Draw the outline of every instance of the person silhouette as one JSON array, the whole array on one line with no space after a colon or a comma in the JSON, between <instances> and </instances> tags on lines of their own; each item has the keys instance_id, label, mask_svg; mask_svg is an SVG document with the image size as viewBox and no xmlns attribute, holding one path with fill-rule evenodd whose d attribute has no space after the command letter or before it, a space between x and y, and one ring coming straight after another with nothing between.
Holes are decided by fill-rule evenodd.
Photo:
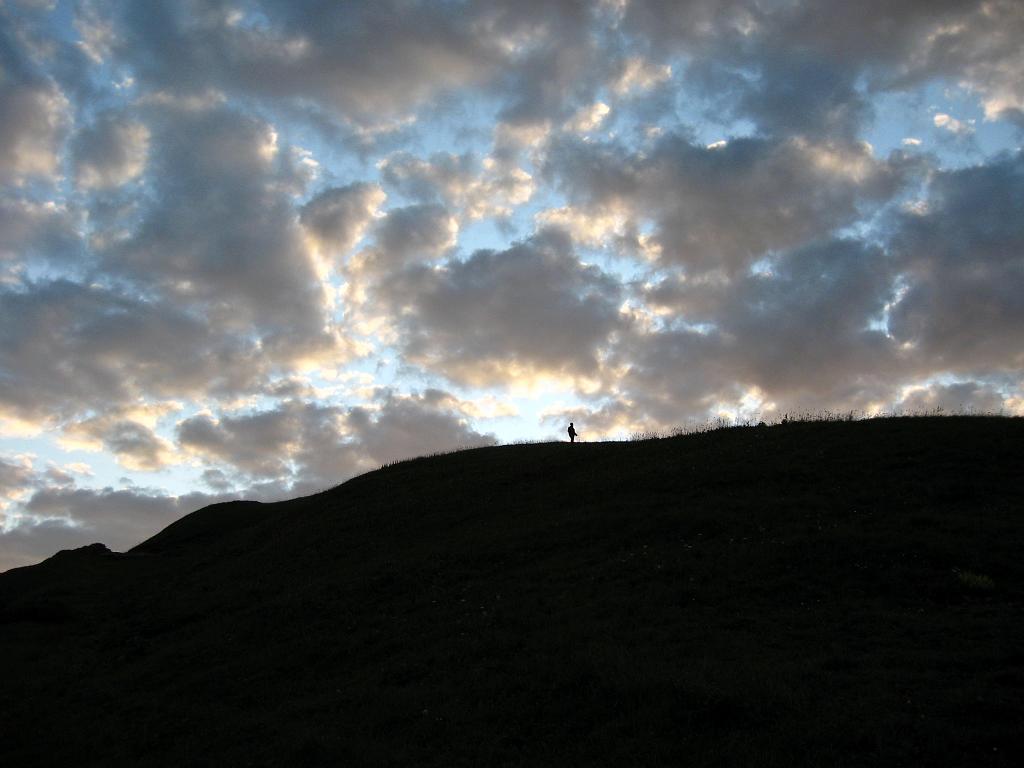
<instances>
[{"instance_id":1,"label":"person silhouette","mask_svg":"<svg viewBox=\"0 0 1024 768\"><path fill-rule=\"evenodd\" d=\"M572 422L571 421L567 431L570 438L570 442L575 442L575 438L577 434L576 430L575 430Z\"/></svg>"}]
</instances>

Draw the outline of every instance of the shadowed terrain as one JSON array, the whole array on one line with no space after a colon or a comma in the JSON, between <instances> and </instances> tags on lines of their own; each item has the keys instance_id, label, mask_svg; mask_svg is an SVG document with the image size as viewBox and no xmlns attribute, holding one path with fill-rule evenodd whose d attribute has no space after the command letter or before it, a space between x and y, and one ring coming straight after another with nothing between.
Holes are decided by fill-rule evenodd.
<instances>
[{"instance_id":1,"label":"shadowed terrain","mask_svg":"<svg viewBox=\"0 0 1024 768\"><path fill-rule=\"evenodd\" d=\"M806 765L1019 765L1024 704L1023 419L930 417L725 429L698 435L624 443L515 445L412 460L363 475L322 494L275 504L237 503L212 506L185 517L125 555L95 545L0 575L0 762L6 765Z\"/></svg>"}]
</instances>

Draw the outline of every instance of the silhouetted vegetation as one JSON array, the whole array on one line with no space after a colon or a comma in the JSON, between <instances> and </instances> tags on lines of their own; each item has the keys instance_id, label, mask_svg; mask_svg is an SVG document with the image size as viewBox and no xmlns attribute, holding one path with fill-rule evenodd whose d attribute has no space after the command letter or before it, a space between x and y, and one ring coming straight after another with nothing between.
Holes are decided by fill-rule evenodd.
<instances>
[{"instance_id":1,"label":"silhouetted vegetation","mask_svg":"<svg viewBox=\"0 0 1024 768\"><path fill-rule=\"evenodd\" d=\"M408 461L362 476L322 494L272 505L220 504L187 516L126 555L80 549L0 576L0 761L5 765L845 765L1019 765L1024 704L1024 564L1021 557L1023 420L957 417L816 422L726 429L644 442L512 445Z\"/></svg>"}]
</instances>

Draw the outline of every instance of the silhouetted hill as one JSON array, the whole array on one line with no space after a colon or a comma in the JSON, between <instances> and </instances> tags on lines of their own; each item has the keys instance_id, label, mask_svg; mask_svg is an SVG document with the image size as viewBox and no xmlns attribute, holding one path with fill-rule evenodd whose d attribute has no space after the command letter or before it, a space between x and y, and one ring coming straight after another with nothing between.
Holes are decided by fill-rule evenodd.
<instances>
[{"instance_id":1,"label":"silhouetted hill","mask_svg":"<svg viewBox=\"0 0 1024 768\"><path fill-rule=\"evenodd\" d=\"M321 494L276 504L224 503L190 514L126 554L95 545L0 575L0 763L7 765L878 765L1020 765L1024 706L1024 580L1021 469L1024 420L956 417L789 424L630 443L546 444L486 448L405 462L362 476Z\"/></svg>"}]
</instances>

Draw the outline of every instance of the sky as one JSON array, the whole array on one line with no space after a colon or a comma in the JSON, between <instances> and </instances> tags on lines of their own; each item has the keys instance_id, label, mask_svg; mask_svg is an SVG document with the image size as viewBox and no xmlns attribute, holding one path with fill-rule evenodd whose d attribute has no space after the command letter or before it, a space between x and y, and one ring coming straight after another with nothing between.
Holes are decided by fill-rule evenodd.
<instances>
[{"instance_id":1,"label":"sky","mask_svg":"<svg viewBox=\"0 0 1024 768\"><path fill-rule=\"evenodd\" d=\"M319 0L0 0L0 570L39 561L58 550L100 541L123 551L206 503L238 498L270 501L312 493L404 457L514 441L563 439L570 420L585 440L619 439L722 419L737 424L801 412L914 413L935 411L1024 413L1024 5L1014 0L692 0L532 0L323 2Z\"/></svg>"}]
</instances>

